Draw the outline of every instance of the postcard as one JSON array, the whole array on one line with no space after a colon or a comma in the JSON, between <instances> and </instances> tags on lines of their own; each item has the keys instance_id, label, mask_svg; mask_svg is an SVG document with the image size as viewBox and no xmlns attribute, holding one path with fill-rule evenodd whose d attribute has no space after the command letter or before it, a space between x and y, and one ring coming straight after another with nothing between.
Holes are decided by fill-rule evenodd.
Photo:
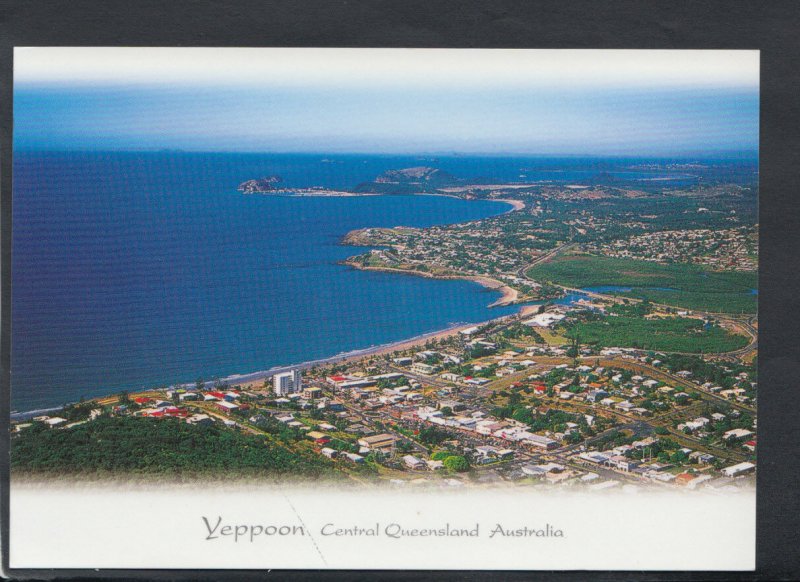
<instances>
[{"instance_id":1,"label":"postcard","mask_svg":"<svg viewBox=\"0 0 800 582\"><path fill-rule=\"evenodd\" d=\"M755 479L758 430L759 52L735 50L581 50L27 47L14 50L13 210L9 563L12 569L210 568L214 569L751 570L755 567Z\"/></svg>"}]
</instances>

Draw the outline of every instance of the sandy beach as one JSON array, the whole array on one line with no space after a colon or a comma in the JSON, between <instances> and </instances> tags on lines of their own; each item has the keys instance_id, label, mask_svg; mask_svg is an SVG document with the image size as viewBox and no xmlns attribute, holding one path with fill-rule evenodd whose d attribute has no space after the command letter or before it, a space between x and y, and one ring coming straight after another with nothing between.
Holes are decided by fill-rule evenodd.
<instances>
[{"instance_id":1,"label":"sandy beach","mask_svg":"<svg viewBox=\"0 0 800 582\"><path fill-rule=\"evenodd\" d=\"M463 330L493 322L503 321L515 317L523 318L536 313L541 305L522 305L518 313L501 316L480 322L458 324L411 338L351 351L320 359L243 374L234 374L218 380L231 385L238 385L246 389L261 389L265 380L278 373L296 369L306 370L314 367L337 363L352 362L366 358L409 349L424 345L427 341L442 339L456 335ZM517 293L496 280L486 277L463 277L491 288L503 290L504 296L499 301L508 298L511 303L512 294L506 295L505 288L513 292L514 301ZM16 421L28 419L37 414L57 412L61 407L46 409L13 413L10 417ZM108 404L117 397L108 395L87 400L101 404ZM153 389L139 391L131 391L129 396L151 393ZM172 387L194 388L195 383L189 382ZM206 381L206 387L212 387L216 381ZM407 271L394 270L403 273ZM493 305L500 304L496 301Z\"/></svg>"},{"instance_id":2,"label":"sandy beach","mask_svg":"<svg viewBox=\"0 0 800 582\"><path fill-rule=\"evenodd\" d=\"M241 386L245 389L259 389L262 385L264 380L275 374L295 369L305 370L317 366L322 366L330 364L351 363L362 359L394 352L406 350L424 345L428 341L441 339L453 336L466 329L492 322L505 320L518 314L512 314L491 319L483 322L458 324L444 329L420 335L412 338L344 353L322 359L302 363L243 375L235 375L220 379L221 381ZM195 384L185 384L184 387L191 387ZM207 386L213 383L207 381ZM535 308L539 306L527 306Z\"/></svg>"},{"instance_id":3,"label":"sandy beach","mask_svg":"<svg viewBox=\"0 0 800 582\"><path fill-rule=\"evenodd\" d=\"M474 275L449 275L433 274L425 272L387 267L376 267L366 266L345 262L348 265L359 270L383 272L390 272L436 279L443 280L466 280L476 282L487 288L501 292L502 296L497 300L490 304L489 307L504 306L512 304L518 301L519 297L518 291L510 287L504 283L495 279L486 276Z\"/></svg>"},{"instance_id":4,"label":"sandy beach","mask_svg":"<svg viewBox=\"0 0 800 582\"><path fill-rule=\"evenodd\" d=\"M244 374L235 374L219 379L220 382L240 386L244 389L260 390L265 380L276 374L295 369L306 370L314 367L355 361L366 358L409 349L423 345L428 341L441 339L453 336L466 329L492 322L501 321L520 314L510 314L481 322L459 324L440 330L423 334L412 338L343 353L321 359ZM27 420L38 414L45 414L60 411L62 406L37 410L16 412L11 415L11 419L15 421ZM86 400L100 405L106 405L117 401L117 395L107 395ZM151 388L137 391L129 391L129 397L135 397L141 395L156 395L156 391ZM172 386L172 388L195 388L194 381ZM527 308L537 309L539 306L524 306L519 313L524 314L529 312ZM204 382L206 387L213 387L217 380Z\"/></svg>"},{"instance_id":5,"label":"sandy beach","mask_svg":"<svg viewBox=\"0 0 800 582\"><path fill-rule=\"evenodd\" d=\"M501 291L503 295L497 300L488 306L490 307L501 306L512 304L518 301L519 297L518 291L499 281L488 277L480 276L464 278L474 281L490 289Z\"/></svg>"},{"instance_id":6,"label":"sandy beach","mask_svg":"<svg viewBox=\"0 0 800 582\"><path fill-rule=\"evenodd\" d=\"M502 199L498 198L496 199L489 199L492 200L508 203L513 207L512 211L517 211L521 210L525 208L525 203L519 200L509 199Z\"/></svg>"}]
</instances>

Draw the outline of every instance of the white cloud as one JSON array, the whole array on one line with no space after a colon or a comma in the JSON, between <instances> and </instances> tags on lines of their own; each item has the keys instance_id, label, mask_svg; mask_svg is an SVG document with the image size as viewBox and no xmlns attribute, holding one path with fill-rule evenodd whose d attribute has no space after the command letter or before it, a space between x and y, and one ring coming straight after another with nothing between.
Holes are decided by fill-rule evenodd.
<instances>
[{"instance_id":1,"label":"white cloud","mask_svg":"<svg viewBox=\"0 0 800 582\"><path fill-rule=\"evenodd\" d=\"M305 48L238 48L24 47L15 49L15 82L19 84L136 85L208 85L265 86L386 87L510 88L523 86L555 88L700 87L757 88L759 83L759 51L663 50L546 50L500 49L327 49Z\"/></svg>"}]
</instances>

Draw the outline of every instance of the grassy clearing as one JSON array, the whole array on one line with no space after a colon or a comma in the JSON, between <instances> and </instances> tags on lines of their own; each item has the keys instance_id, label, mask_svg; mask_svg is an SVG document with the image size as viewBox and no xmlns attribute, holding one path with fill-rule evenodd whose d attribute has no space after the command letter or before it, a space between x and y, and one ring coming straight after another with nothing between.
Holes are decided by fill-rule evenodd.
<instances>
[{"instance_id":1,"label":"grassy clearing","mask_svg":"<svg viewBox=\"0 0 800 582\"><path fill-rule=\"evenodd\" d=\"M751 289L757 288L757 274L748 272L715 272L691 264L675 264L667 265L638 260L603 257L584 254L574 254L557 257L552 261L535 266L528 271L528 276L536 280L550 282L576 288L607 286L631 287L630 291L606 291L612 294L644 299L657 303L698 310L732 313L755 313L757 309L757 296L750 293Z\"/></svg>"},{"instance_id":2,"label":"grassy clearing","mask_svg":"<svg viewBox=\"0 0 800 582\"><path fill-rule=\"evenodd\" d=\"M555 333L551 330L546 328L537 328L537 332L541 335L547 345L551 345L558 346L568 343L568 340L561 334Z\"/></svg>"}]
</instances>

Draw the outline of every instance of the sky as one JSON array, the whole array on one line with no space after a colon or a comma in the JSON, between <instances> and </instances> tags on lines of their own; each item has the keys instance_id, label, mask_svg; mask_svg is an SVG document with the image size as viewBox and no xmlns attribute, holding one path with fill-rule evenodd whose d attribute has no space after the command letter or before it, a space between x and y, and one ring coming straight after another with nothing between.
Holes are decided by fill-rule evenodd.
<instances>
[{"instance_id":1,"label":"sky","mask_svg":"<svg viewBox=\"0 0 800 582\"><path fill-rule=\"evenodd\" d=\"M758 150L759 51L340 49L66 48L15 48L14 137L16 150L139 150L180 149L192 151L549 154L570 155L674 155Z\"/></svg>"}]
</instances>

